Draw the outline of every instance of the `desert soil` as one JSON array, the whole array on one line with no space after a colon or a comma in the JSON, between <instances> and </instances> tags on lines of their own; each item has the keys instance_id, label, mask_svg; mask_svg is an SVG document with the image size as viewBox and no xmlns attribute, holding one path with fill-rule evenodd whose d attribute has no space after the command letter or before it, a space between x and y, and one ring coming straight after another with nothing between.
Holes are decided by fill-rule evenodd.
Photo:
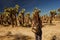
<instances>
[{"instance_id":1,"label":"desert soil","mask_svg":"<svg viewBox=\"0 0 60 40\"><path fill-rule=\"evenodd\" d=\"M31 28L21 27L13 27L9 26L3 27L5 26L0 25L0 40L35 40L35 36L33 32L32 33ZM55 35L56 36L56 40L60 40L60 22L56 21L57 22L53 22L53 25L48 25L50 24L45 25L42 29L43 34L42 35L42 40L52 40L53 36ZM24 36L24 37L23 38L23 36ZM20 39L20 37L21 37L21 38Z\"/></svg>"}]
</instances>

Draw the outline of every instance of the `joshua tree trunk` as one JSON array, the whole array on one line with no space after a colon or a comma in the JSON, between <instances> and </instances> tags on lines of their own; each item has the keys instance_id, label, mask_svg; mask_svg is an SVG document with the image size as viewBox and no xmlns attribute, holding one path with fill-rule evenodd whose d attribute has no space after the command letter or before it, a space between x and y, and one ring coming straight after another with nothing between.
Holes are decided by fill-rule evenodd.
<instances>
[{"instance_id":1,"label":"joshua tree trunk","mask_svg":"<svg viewBox=\"0 0 60 40\"><path fill-rule=\"evenodd\" d=\"M22 20L23 20L22 24L24 24L24 13L22 13Z\"/></svg>"},{"instance_id":2,"label":"joshua tree trunk","mask_svg":"<svg viewBox=\"0 0 60 40\"><path fill-rule=\"evenodd\" d=\"M53 18L51 16L50 18L50 24L52 24L52 22Z\"/></svg>"},{"instance_id":3,"label":"joshua tree trunk","mask_svg":"<svg viewBox=\"0 0 60 40\"><path fill-rule=\"evenodd\" d=\"M24 23L24 13L23 15L23 25Z\"/></svg>"},{"instance_id":4,"label":"joshua tree trunk","mask_svg":"<svg viewBox=\"0 0 60 40\"><path fill-rule=\"evenodd\" d=\"M16 18L15 22L16 24L15 25L17 26L17 19L15 15L15 20Z\"/></svg>"}]
</instances>

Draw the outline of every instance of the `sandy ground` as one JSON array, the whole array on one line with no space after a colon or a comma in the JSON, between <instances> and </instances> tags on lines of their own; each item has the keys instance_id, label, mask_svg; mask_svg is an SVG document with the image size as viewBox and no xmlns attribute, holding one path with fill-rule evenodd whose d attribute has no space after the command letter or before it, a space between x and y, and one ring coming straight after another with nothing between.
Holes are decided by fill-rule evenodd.
<instances>
[{"instance_id":1,"label":"sandy ground","mask_svg":"<svg viewBox=\"0 0 60 40\"><path fill-rule=\"evenodd\" d=\"M33 32L32 33L31 28L21 27L14 27L14 28L10 26L8 26L4 27L0 25L0 40L35 40L35 36ZM48 25L50 24L45 25L42 29L43 34L42 35L42 40L52 40L53 36L55 35L56 36L56 40L60 40L60 22L56 21L57 22L53 22L53 25ZM20 36L25 36L21 39L22 38L19 39ZM28 39L24 39L27 37L30 37ZM16 38L17 37L19 38Z\"/></svg>"}]
</instances>

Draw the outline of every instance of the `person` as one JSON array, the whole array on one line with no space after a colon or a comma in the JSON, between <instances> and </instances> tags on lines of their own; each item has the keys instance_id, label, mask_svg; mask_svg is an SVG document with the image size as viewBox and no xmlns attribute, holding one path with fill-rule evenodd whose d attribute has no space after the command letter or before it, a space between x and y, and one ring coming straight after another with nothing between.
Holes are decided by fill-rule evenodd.
<instances>
[{"instance_id":1,"label":"person","mask_svg":"<svg viewBox=\"0 0 60 40\"><path fill-rule=\"evenodd\" d=\"M39 14L40 10L36 9L35 9L32 19L32 32L35 33L36 40L42 40L42 22L39 16Z\"/></svg>"}]
</instances>

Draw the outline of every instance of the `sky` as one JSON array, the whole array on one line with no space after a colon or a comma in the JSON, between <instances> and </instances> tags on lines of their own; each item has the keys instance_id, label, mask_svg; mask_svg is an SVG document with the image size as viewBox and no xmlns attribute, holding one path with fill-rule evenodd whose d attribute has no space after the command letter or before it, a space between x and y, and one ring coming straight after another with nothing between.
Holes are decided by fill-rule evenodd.
<instances>
[{"instance_id":1,"label":"sky","mask_svg":"<svg viewBox=\"0 0 60 40\"><path fill-rule=\"evenodd\" d=\"M49 14L49 11L52 10L58 10L56 9L60 8L60 0L0 0L0 12L3 12L4 7L14 7L17 3L20 7L20 11L23 7L24 8L26 9L26 12L28 12L32 13L33 9L36 7L40 9L41 9L41 15L48 14Z\"/></svg>"}]
</instances>

